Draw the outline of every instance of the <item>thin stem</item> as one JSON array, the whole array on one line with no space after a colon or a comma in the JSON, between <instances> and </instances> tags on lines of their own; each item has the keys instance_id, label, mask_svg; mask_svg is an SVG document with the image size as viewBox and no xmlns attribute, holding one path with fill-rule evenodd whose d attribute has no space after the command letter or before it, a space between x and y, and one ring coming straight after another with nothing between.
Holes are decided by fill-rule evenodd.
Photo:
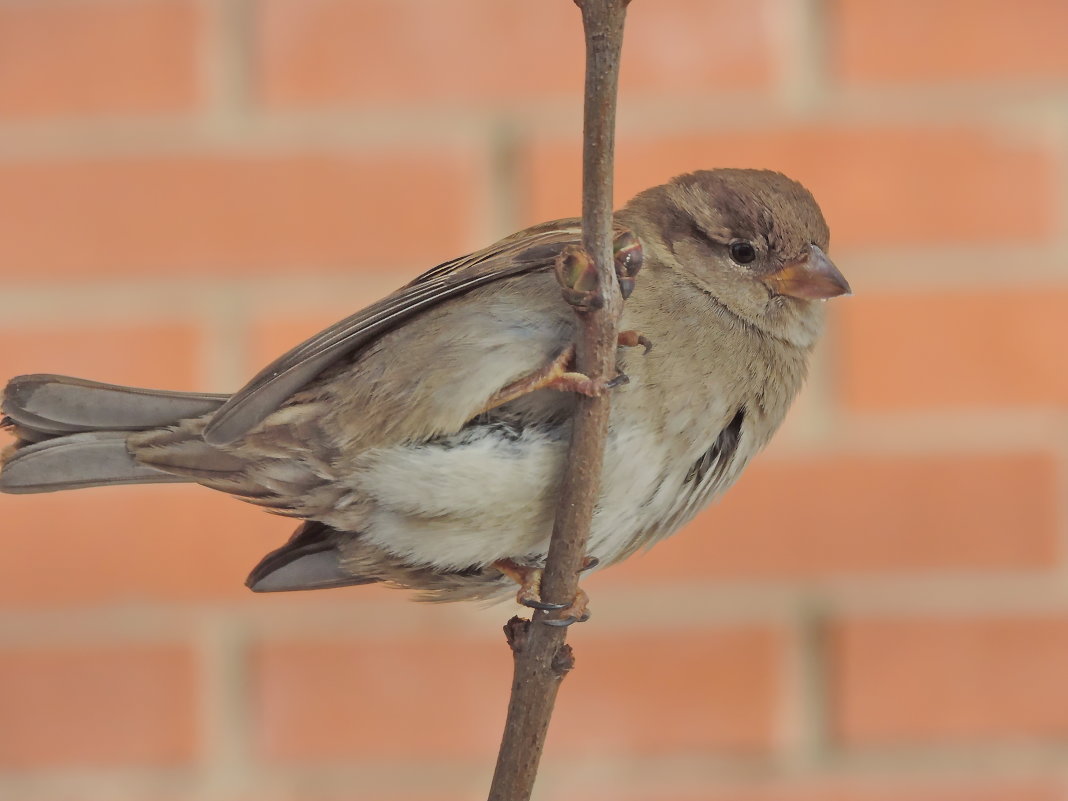
<instances>
[{"instance_id":1,"label":"thin stem","mask_svg":"<svg viewBox=\"0 0 1068 801\"><path fill-rule=\"evenodd\" d=\"M583 168L583 246L596 265L604 305L598 310L577 313L576 359L577 369L594 379L608 380L615 375L618 321L622 308L612 255L613 161L616 98L625 13L630 0L575 0L581 9L587 50L585 93ZM531 795L559 684L575 662L566 641L566 629L537 624L546 614L535 611L532 623L514 617L504 629L515 658L515 669L506 724L488 801L527 801ZM557 507L555 522L541 587L543 601L568 604L575 596L599 489L610 408L608 393L595 397L578 396L567 463Z\"/></svg>"}]
</instances>

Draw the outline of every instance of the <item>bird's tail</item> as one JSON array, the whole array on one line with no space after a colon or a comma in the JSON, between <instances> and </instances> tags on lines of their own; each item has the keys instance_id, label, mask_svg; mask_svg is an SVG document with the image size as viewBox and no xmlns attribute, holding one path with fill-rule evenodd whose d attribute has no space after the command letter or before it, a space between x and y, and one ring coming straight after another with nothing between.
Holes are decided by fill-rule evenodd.
<instances>
[{"instance_id":1,"label":"bird's tail","mask_svg":"<svg viewBox=\"0 0 1068 801\"><path fill-rule=\"evenodd\" d=\"M1 427L12 432L17 439L0 453L0 491L8 493L36 493L105 485L188 481L192 478L167 473L136 461L126 447L129 433L173 425L184 419L199 417L217 409L229 396L223 395L161 391L119 386L56 375L39 374L14 377L3 392Z\"/></svg>"}]
</instances>

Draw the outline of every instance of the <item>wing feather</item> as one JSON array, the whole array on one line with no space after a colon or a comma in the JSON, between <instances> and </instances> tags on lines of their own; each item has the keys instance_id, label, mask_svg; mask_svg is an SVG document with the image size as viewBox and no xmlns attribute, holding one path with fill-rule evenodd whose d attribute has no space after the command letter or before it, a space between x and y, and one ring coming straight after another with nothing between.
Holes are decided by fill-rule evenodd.
<instances>
[{"instance_id":1,"label":"wing feather","mask_svg":"<svg viewBox=\"0 0 1068 801\"><path fill-rule=\"evenodd\" d=\"M521 231L481 251L446 262L429 270L404 287L374 304L338 322L288 351L266 367L217 410L204 432L207 443L218 445L232 442L247 433L283 404L288 398L336 361L351 354L408 319L450 298L466 293L477 287L515 275L550 268L561 247L579 240L582 232L577 220L561 220Z\"/></svg>"}]
</instances>

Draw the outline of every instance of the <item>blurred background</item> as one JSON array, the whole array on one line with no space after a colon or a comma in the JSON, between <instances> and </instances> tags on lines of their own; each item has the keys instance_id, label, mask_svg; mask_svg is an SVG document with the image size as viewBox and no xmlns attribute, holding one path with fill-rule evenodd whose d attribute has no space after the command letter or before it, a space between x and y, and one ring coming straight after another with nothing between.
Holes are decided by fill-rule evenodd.
<instances>
[{"instance_id":1,"label":"blurred background","mask_svg":"<svg viewBox=\"0 0 1068 801\"><path fill-rule=\"evenodd\" d=\"M1060 0L635 0L629 15L622 80L617 168L618 201L680 172L723 165L777 168L804 182L821 202L832 229L832 256L852 282L856 296L831 303L831 324L807 388L778 439L723 502L657 549L588 580L595 620L572 631L579 665L563 686L536 797L542 801L1048 801L1068 799L1068 167L1068 4ZM565 0L0 0L0 376L43 371L185 390L232 391L277 353L438 263L536 221L578 213L583 49L578 10ZM167 486L0 498L0 797L30 801L457 801L485 796L503 720L512 663L499 629L514 609L413 605L402 593L375 588L255 597L241 585L247 572L293 525L197 487Z\"/></svg>"}]
</instances>

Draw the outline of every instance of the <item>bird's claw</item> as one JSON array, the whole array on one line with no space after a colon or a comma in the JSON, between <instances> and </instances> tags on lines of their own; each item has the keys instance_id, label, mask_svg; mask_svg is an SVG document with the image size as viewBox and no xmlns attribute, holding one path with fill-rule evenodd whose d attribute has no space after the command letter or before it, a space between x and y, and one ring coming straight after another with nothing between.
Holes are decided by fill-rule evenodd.
<instances>
[{"instance_id":1,"label":"bird's claw","mask_svg":"<svg viewBox=\"0 0 1068 801\"><path fill-rule=\"evenodd\" d=\"M601 293L596 267L586 251L579 245L569 245L562 249L555 261L554 267L558 282L560 283L565 301L580 311L589 311L600 308L604 305L604 299Z\"/></svg>"},{"instance_id":2,"label":"bird's claw","mask_svg":"<svg viewBox=\"0 0 1068 801\"><path fill-rule=\"evenodd\" d=\"M571 605L567 603L551 603L543 601L537 598L529 598L521 597L517 593L517 603L529 608L542 611L557 611L568 608Z\"/></svg>"},{"instance_id":3,"label":"bird's claw","mask_svg":"<svg viewBox=\"0 0 1068 801\"><path fill-rule=\"evenodd\" d=\"M581 245L573 244L562 249L553 265L565 300L579 311L589 311L600 308L605 304L601 291L598 273L593 260ZM622 297L625 301L632 294L638 273L643 263L643 251L637 236L628 229L616 234L613 241L613 263Z\"/></svg>"},{"instance_id":4,"label":"bird's claw","mask_svg":"<svg viewBox=\"0 0 1068 801\"><path fill-rule=\"evenodd\" d=\"M584 622L590 618L588 595L580 587L571 603L550 603L541 599L542 568L520 565L510 559L502 559L494 562L494 568L520 585L515 598L518 604L544 612L560 612L559 616L539 619L544 624L557 627L569 626L577 622ZM584 571L595 567L600 560L587 556L580 570Z\"/></svg>"},{"instance_id":5,"label":"bird's claw","mask_svg":"<svg viewBox=\"0 0 1068 801\"><path fill-rule=\"evenodd\" d=\"M619 387L629 383L629 376L624 373L620 372L613 378L606 380L594 380L582 373L574 372L565 372L546 386L557 391L569 391L589 397L598 397L605 392Z\"/></svg>"},{"instance_id":6,"label":"bird's claw","mask_svg":"<svg viewBox=\"0 0 1068 801\"><path fill-rule=\"evenodd\" d=\"M576 623L583 623L590 619L591 615L588 610L580 617L570 617L543 619L540 622L545 625L555 627L568 627Z\"/></svg>"},{"instance_id":7,"label":"bird's claw","mask_svg":"<svg viewBox=\"0 0 1068 801\"><path fill-rule=\"evenodd\" d=\"M587 622L591 616L589 608L589 598L585 591L579 588L573 601L561 610L559 615L551 618L541 618L540 623L555 627L566 627L576 623Z\"/></svg>"},{"instance_id":8,"label":"bird's claw","mask_svg":"<svg viewBox=\"0 0 1068 801\"><path fill-rule=\"evenodd\" d=\"M640 242L635 234L627 229L616 235L613 242L614 266L619 284L621 295L625 301L631 294L635 286L635 280L643 262L643 252Z\"/></svg>"}]
</instances>

